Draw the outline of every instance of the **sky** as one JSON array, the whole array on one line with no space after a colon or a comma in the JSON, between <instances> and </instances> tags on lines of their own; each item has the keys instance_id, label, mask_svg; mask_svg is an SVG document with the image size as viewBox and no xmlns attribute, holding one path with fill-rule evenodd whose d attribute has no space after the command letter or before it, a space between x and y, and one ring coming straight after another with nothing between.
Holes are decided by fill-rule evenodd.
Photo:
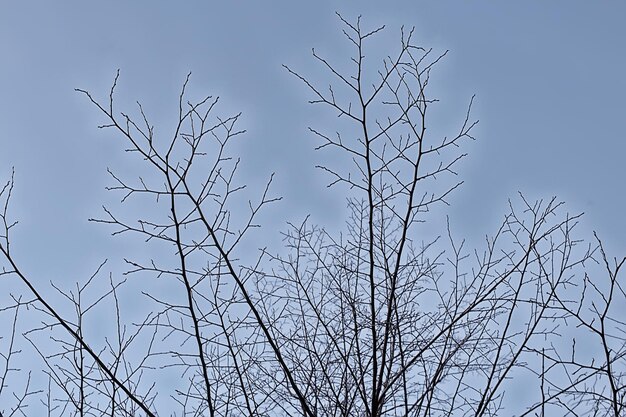
<instances>
[{"instance_id":1,"label":"sky","mask_svg":"<svg viewBox=\"0 0 626 417\"><path fill-rule=\"evenodd\" d=\"M440 103L435 120L454 130L462 117L470 97L476 95L473 117L480 120L459 173L466 184L453 196L448 213L461 234L471 240L492 233L506 211L507 200L521 191L531 199L557 197L565 201L571 213L586 212L581 226L584 232L597 231L611 255L626 255L625 135L626 57L624 53L626 5L623 1L592 2L579 0L498 2L490 1L334 1L296 2L116 1L98 2L71 0L61 2L0 0L0 179L8 179L13 166L17 183L11 213L20 222L13 235L14 255L37 284L48 289L51 282L68 284L88 276L104 258L119 259L134 249L128 241L110 238L110 230L86 221L100 214L102 204L114 204L120 200L103 189L112 183L105 169L125 170L134 162L125 155L121 138L96 128L104 119L74 88L85 89L104 99L119 68L121 74L117 94L119 109L129 109L140 99L157 128L167 132L176 116L177 96L187 73L191 71L190 95L219 94L224 113L242 112L245 141L239 152L244 162L242 176L252 183L276 172L275 189L285 199L264 218L268 235L285 227L285 220L299 221L309 213L314 220L333 228L342 223L343 194L324 188L329 179L314 168L320 156L312 150L317 143L306 127L333 120L308 104L309 92L282 68L283 63L315 77L321 72L310 55L311 47L339 60L346 56L336 11L351 19L361 14L365 26L385 25L391 49L402 25L414 28L419 44L450 53L432 75Z\"/></svg>"},{"instance_id":2,"label":"sky","mask_svg":"<svg viewBox=\"0 0 626 417\"><path fill-rule=\"evenodd\" d=\"M434 74L443 122L456 127L471 95L476 94L473 116L480 121L460 174L465 184L452 200L451 216L471 239L491 232L504 213L507 200L521 191L532 199L555 195L566 202L571 213L585 211L584 226L598 232L616 254L626 252L623 181L626 176L624 128L626 56L621 52L626 34L626 4L610 0L599 5L584 1L472 2L276 2L166 2L2 1L0 12L0 170L5 179L13 166L16 171L15 216L21 223L14 236L17 254L46 282L69 269L75 274L90 272L107 251L124 250L119 239L112 244L107 231L85 221L101 213L101 205L116 199L104 192L104 187L111 184L105 168L125 166L121 138L95 129L103 118L74 88L83 88L104 99L118 68L121 74L117 98L121 109L130 109L140 99L158 128L171 129L178 93L187 73L192 72L190 91L198 96L206 94L220 95L224 113L241 111L247 133L242 151L245 170L253 178L276 172L276 190L285 198L269 225L279 229L284 218L299 219L309 213L321 222L336 221L345 205L342 197L323 188L328 178L313 168L320 155L311 151L317 143L306 128L323 119L322 113L308 104L309 92L282 68L283 63L313 76L321 70L310 56L311 47L340 59L344 52L336 10L350 19L362 14L365 25L386 25L391 48L401 26L414 27L420 44L450 53Z\"/></svg>"}]
</instances>

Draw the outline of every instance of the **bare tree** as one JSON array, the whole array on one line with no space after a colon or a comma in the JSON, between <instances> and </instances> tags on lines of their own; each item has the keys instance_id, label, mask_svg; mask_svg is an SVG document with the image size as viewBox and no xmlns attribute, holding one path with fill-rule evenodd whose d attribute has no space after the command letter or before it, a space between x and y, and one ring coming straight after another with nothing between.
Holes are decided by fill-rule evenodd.
<instances>
[{"instance_id":1,"label":"bare tree","mask_svg":"<svg viewBox=\"0 0 626 417\"><path fill-rule=\"evenodd\" d=\"M310 128L320 142L318 149L342 156L341 166L320 165L334 187L346 187L348 215L344 231L327 231L307 219L286 229L283 250L262 249L253 256L242 245L258 225L259 212L279 199L271 191L272 176L262 188L248 192L237 176L240 160L231 154L231 145L244 131L237 126L241 115L218 116L218 99L209 95L194 103L187 99L188 76L179 95L178 122L169 137L158 134L140 103L135 116L116 110L114 96L119 73L105 102L79 89L107 120L101 128L114 130L143 164L139 178L131 181L111 171L112 191L121 193L123 203L141 203L142 212L104 208L104 215L91 221L113 227L113 235L140 235L155 255L139 261L129 254L124 280L102 279L104 262L89 279L72 290L57 289L76 314L73 320L62 316L14 261L8 235L14 225L7 211L14 179L0 191L4 204L0 250L7 262L1 274L18 278L34 298L28 302L42 318L42 324L23 333L41 359L48 382L41 395L28 384L7 415L25 414L23 402L37 393L49 415L110 416L160 415L225 416L378 416L625 415L624 321L619 318L626 296L618 274L625 260L610 262L599 239L586 244L575 236L580 215L569 215L557 198L532 202L520 195L510 206L495 234L485 239L484 247L470 250L453 231L454 220L436 220L463 181L457 180L457 167L464 156L463 143L473 139L472 99L453 134L437 138L427 126L431 108L438 103L429 90L431 72L446 54L419 47L410 31L401 31L398 51L376 62L366 53L369 40L382 34L384 27L368 30L339 16L345 38L355 51L348 65L333 62L313 50L313 57L331 79L327 90L292 68L285 68L310 90L312 104L324 106L340 117L334 128ZM148 312L139 321L125 321L119 293L133 290L139 282ZM101 347L88 340L89 319L98 308L107 308L112 319ZM0 399L6 387L16 333L14 324L6 352ZM428 221L441 226L442 232L430 237L421 226ZM580 353L575 341L589 341L589 334L598 341ZM604 266L605 285L595 278L597 261ZM14 297L14 323L24 302ZM49 337L55 343L42 349L40 339Z\"/></svg>"}]
</instances>

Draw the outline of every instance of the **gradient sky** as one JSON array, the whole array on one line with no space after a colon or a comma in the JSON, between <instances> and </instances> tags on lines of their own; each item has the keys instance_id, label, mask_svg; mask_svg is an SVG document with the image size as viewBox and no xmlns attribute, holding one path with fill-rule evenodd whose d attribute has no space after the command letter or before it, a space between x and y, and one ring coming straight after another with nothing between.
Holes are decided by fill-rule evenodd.
<instances>
[{"instance_id":1,"label":"gradient sky","mask_svg":"<svg viewBox=\"0 0 626 417\"><path fill-rule=\"evenodd\" d=\"M17 183L11 212L20 222L13 235L13 253L36 284L47 289L51 280L66 286L91 274L103 258L118 260L127 253L141 251L126 240L110 238L111 229L87 223L87 218L100 215L102 204L114 205L120 199L103 191L111 182L105 168L125 171L135 160L124 155L124 142L114 134L96 129L103 117L73 88L83 88L104 99L118 68L122 71L117 96L119 109L130 109L140 99L158 131L170 132L177 108L177 96L186 74L192 71L191 96L221 95L223 113L243 111L243 125L248 131L241 153L245 165L243 176L252 183L276 171L275 189L285 200L265 217L268 235L284 227L285 219L297 221L310 213L313 219L331 227L341 224L345 203L340 194L323 188L329 178L313 168L321 156L311 150L317 144L306 128L332 119L306 103L309 92L280 66L284 63L314 77L321 71L309 55L311 47L339 60L346 51L335 10L352 19L361 14L366 25L386 24L392 49L401 25L416 27L416 37L423 46L451 51L432 76L441 103L435 120L451 131L456 129L471 95L476 94L474 117L480 120L475 141L465 148L470 155L459 168L466 185L452 197L449 213L459 233L472 241L492 232L504 215L508 199L521 191L531 199L559 196L572 213L585 212L583 231L597 230L610 254L626 254L625 136L626 104L626 1L555 1L327 1L126 1L0 1L0 177L5 181L15 166Z\"/></svg>"},{"instance_id":2,"label":"gradient sky","mask_svg":"<svg viewBox=\"0 0 626 417\"><path fill-rule=\"evenodd\" d=\"M401 25L414 26L421 45L451 52L433 76L441 103L440 120L455 129L470 96L476 94L477 141L466 148L470 155L460 169L466 186L453 197L452 219L470 239L490 233L503 216L507 199L521 190L532 199L556 195L565 200L572 212L586 211L585 229L596 230L615 254L626 252L626 229L624 183L626 177L624 124L626 87L626 24L626 3L620 1L428 2L402 1L386 2L276 1L272 2L136 1L79 2L0 1L0 165L2 177L7 178L13 165L16 170L16 190L12 213L21 221L14 233L15 255L40 282L64 279L72 281L94 269L102 258L121 256L127 248L122 240L109 239L110 230L87 223L86 218L99 215L101 204L119 200L102 189L110 183L105 167L122 169L127 163L120 138L95 128L103 119L73 88L84 88L104 98L118 68L122 71L118 96L119 108L131 109L135 100L141 100L158 130L171 129L178 91L187 72L192 71L191 95L220 94L225 112L242 111L247 134L242 152L248 178L264 177L274 170L277 174L276 191L286 198L267 220L270 229L282 227L285 218L297 220L310 213L323 224L338 221L345 201L322 187L327 178L313 168L319 155L311 151L316 142L305 128L316 123L322 113L305 103L309 93L280 67L285 63L313 76L320 70L309 55L311 46L340 59L344 51L335 10L353 18L362 13L366 25L386 24L393 41Z\"/></svg>"}]
</instances>

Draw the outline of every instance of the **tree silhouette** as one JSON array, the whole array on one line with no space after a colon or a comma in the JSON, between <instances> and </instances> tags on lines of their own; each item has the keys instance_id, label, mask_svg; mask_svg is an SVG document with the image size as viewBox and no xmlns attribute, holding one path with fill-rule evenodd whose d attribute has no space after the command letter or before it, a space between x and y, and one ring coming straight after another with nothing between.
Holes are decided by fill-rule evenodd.
<instances>
[{"instance_id":1,"label":"tree silhouette","mask_svg":"<svg viewBox=\"0 0 626 417\"><path fill-rule=\"evenodd\" d=\"M438 103L429 90L431 72L446 55L417 45L413 31L402 30L396 52L376 62L367 55L368 42L382 33L385 28L363 29L360 18L353 22L339 16L344 37L355 51L348 65L336 64L313 50L314 61L327 73L329 86L325 89L298 70L285 67L312 95L311 103L328 109L339 118L309 129L319 141L317 149L338 156L340 164L319 165L329 178L329 187L343 187L347 195L348 216L343 231L327 230L306 219L283 232L284 249L249 253L242 244L258 223L259 212L281 199L273 195L271 176L262 188L248 191L237 175L241 160L231 154L232 144L245 132L237 126L241 115L218 116L218 98L208 96L196 102L187 101L188 76L179 98L178 122L170 138L158 135L140 103L135 116L116 110L114 97L119 72L106 100L100 101L87 91L79 90L107 120L100 128L114 130L141 163L142 175L130 180L111 171L112 191L121 194L123 204L138 204L143 210L108 209L91 221L111 227L114 235L140 235L155 257L146 261L125 258L128 269L123 279L103 278L104 262L89 279L69 291L55 287L75 312L74 318L63 317L38 287L37 278L27 276L15 261L9 235L15 225L8 210L14 181L12 176L0 192L3 205L0 250L6 259L0 278L21 280L25 291L0 310L13 318L3 359L0 390L1 415L27 415L28 402L36 398L50 415L109 416L205 415L210 416L365 416L624 415L626 326L621 316L626 298L619 273L625 259L611 261L598 237L586 243L575 235L580 215L570 215L556 198L531 202L522 195L511 201L499 227L480 248L470 249L454 232L453 221L436 219L461 184L456 171L476 122L471 118L472 97L455 130L440 138L428 128L430 109ZM8 393L16 369L14 341L22 334L38 355L49 384L34 388L30 375L20 390ZM140 320L126 321L119 295L132 283L143 294L146 313ZM98 346L88 340L91 312L104 307L110 318L105 343ZM26 307L41 316L41 323L21 334L16 331L19 312ZM443 226L438 236L430 237L421 226L428 222Z\"/></svg>"}]
</instances>

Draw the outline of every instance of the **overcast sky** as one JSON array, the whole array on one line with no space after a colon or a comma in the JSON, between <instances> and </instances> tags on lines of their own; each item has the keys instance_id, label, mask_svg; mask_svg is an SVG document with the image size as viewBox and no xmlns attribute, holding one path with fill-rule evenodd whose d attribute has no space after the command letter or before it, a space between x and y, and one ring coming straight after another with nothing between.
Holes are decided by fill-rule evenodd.
<instances>
[{"instance_id":1,"label":"overcast sky","mask_svg":"<svg viewBox=\"0 0 626 417\"><path fill-rule=\"evenodd\" d=\"M449 215L457 233L475 242L493 231L505 214L507 201L521 191L531 200L559 196L572 213L585 212L581 233L598 232L610 254L626 255L625 179L626 63L626 1L531 0L521 1L276 1L56 1L0 0L0 177L4 183L14 166L17 177L11 215L21 223L13 230L12 253L38 288L49 291L51 281L64 288L87 278L106 257L119 266L122 256L142 255L142 248L127 240L110 238L111 229L87 222L87 218L100 216L102 205L116 206L120 198L103 190L111 181L106 168L129 172L138 161L127 156L122 138L96 128L106 120L74 88L83 88L104 100L118 69L121 73L116 99L119 110L131 110L140 99L159 135L171 132L177 115L178 95L187 72L192 72L189 90L193 99L208 94L221 96L221 114L243 112L242 127L248 130L239 149L243 162L242 179L254 185L276 172L274 191L285 199L264 216L265 228L253 244L275 241L286 220L299 221L306 215L328 227L341 227L346 195L323 187L330 179L314 168L322 156L312 150L317 143L306 127L331 123L334 118L307 103L309 92L282 68L283 63L319 80L326 80L311 56L311 48L339 61L347 59L348 46L343 39L335 10L351 20L362 14L364 26L386 25L385 38L391 55L396 48L401 26L415 27L415 39L423 46L450 52L432 75L433 90L440 100L433 122L435 133L456 131L472 95L476 95L473 117L481 121L473 133L477 140L464 148L470 155L458 167L465 186L450 199L452 206L440 216Z\"/></svg>"},{"instance_id":2,"label":"overcast sky","mask_svg":"<svg viewBox=\"0 0 626 417\"><path fill-rule=\"evenodd\" d=\"M532 199L556 195L566 201L571 212L586 211L585 230L597 230L615 255L626 252L625 177L626 53L626 3L619 1L529 1L507 2L479 1L358 1L272 2L142 1L0 1L0 174L6 179L15 166L16 184L13 214L21 223L14 233L14 254L42 286L50 280L75 280L92 271L104 257L120 257L128 249L123 241L110 239L108 229L87 223L87 218L99 215L102 204L117 200L106 194L107 166L122 169L128 163L120 137L95 129L104 120L73 88L83 88L105 98L118 67L121 71L118 96L119 108L131 108L135 100L141 100L157 129L168 133L175 115L177 94L187 72L192 71L191 95L215 94L222 97L224 113L243 111L243 125L248 131L242 151L246 175L251 178L277 173L275 190L286 198L268 219L267 233L284 226L284 218L297 220L309 213L320 222L333 225L345 204L340 195L326 192L322 185L329 179L313 168L319 155L311 151L316 143L305 127L315 124L321 113L307 104L308 92L280 66L285 63L315 77L320 69L309 56L312 47L338 59L346 51L335 10L351 19L362 13L365 25L387 25L391 49L401 26L415 26L420 45L451 52L432 76L441 103L439 121L458 122L471 95L476 93L477 140L465 149L471 154L458 172L467 183L452 199L451 217L471 239L491 232L504 213L507 199L521 190Z\"/></svg>"}]
</instances>

